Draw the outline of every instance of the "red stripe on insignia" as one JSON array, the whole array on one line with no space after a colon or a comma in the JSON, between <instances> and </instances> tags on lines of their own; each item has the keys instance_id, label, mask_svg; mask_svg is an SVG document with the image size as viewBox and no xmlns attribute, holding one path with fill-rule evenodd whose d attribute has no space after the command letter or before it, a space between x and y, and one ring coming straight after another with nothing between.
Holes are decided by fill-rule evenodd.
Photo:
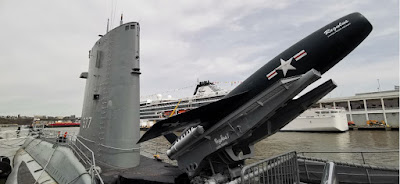
<instances>
[{"instance_id":1,"label":"red stripe on insignia","mask_svg":"<svg viewBox=\"0 0 400 184\"><path fill-rule=\"evenodd\" d=\"M274 70L268 74L267 75L266 77L270 80L272 78L277 75L277 74L276 70Z\"/></svg>"},{"instance_id":2,"label":"red stripe on insignia","mask_svg":"<svg viewBox=\"0 0 400 184\"><path fill-rule=\"evenodd\" d=\"M274 74L277 72L275 71L273 72L267 76L269 78Z\"/></svg>"},{"instance_id":3,"label":"red stripe on insignia","mask_svg":"<svg viewBox=\"0 0 400 184\"><path fill-rule=\"evenodd\" d=\"M296 59L306 53L304 52L303 52L298 56L294 58Z\"/></svg>"},{"instance_id":4,"label":"red stripe on insignia","mask_svg":"<svg viewBox=\"0 0 400 184\"><path fill-rule=\"evenodd\" d=\"M306 50L303 50L301 51L294 56L294 58L297 62L299 60L306 55L308 54L304 51Z\"/></svg>"}]
</instances>

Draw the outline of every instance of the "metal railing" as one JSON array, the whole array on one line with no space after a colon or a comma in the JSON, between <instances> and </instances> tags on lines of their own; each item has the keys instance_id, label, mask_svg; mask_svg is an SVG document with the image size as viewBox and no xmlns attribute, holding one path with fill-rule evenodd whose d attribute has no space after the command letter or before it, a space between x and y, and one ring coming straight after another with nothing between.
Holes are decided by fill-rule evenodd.
<instances>
[{"instance_id":1,"label":"metal railing","mask_svg":"<svg viewBox=\"0 0 400 184\"><path fill-rule=\"evenodd\" d=\"M237 183L243 183L247 184L258 183L268 184L273 183L280 183L284 184L299 183L299 171L297 161L297 156L296 152L289 152L277 156L272 158L267 159L248 165L243 168L241 172L241 177L237 179Z\"/></svg>"},{"instance_id":2,"label":"metal railing","mask_svg":"<svg viewBox=\"0 0 400 184\"><path fill-rule=\"evenodd\" d=\"M88 147L80 140L79 140L75 134L76 133L69 133L65 131L48 130L44 130L40 136L40 138L47 141L52 143L61 145L68 146L79 160L85 168L91 177L92 184L93 183L97 183L95 178L99 179L97 181L101 184L105 184L101 177L99 171L99 167L96 166L94 152Z\"/></svg>"},{"instance_id":3,"label":"metal railing","mask_svg":"<svg viewBox=\"0 0 400 184\"><path fill-rule=\"evenodd\" d=\"M324 175L326 171L326 165L323 172L316 170L315 167L319 163L330 163L334 164L335 169L334 173L335 177L339 175L343 176L352 177L359 177L357 178L363 177L367 179L362 183L375 183L370 179L378 177L394 178L398 178L398 174L399 170L398 168L391 168L387 167L370 165L365 162L364 154L369 153L384 153L399 152L399 150L388 150L384 151L352 151L346 152L326 151L304 152L298 152L304 156L298 156L299 169L300 175L302 175L301 179L307 181L315 181L321 175L323 176L321 182L324 181ZM340 161L333 161L328 159L324 159L312 157L305 157L303 153L325 153L329 154L334 153L346 153L359 154L362 158L363 163L354 163L354 161L350 162ZM361 172L356 173L346 172L337 173L337 167L357 168ZM369 173L374 170L382 173L377 172Z\"/></svg>"},{"instance_id":4,"label":"metal railing","mask_svg":"<svg viewBox=\"0 0 400 184\"><path fill-rule=\"evenodd\" d=\"M399 153L399 150L385 150L381 151L318 151L302 152L298 152L299 155L305 156L305 154L360 154L360 155L362 159L363 164L367 164L365 160L365 154L369 154L384 153Z\"/></svg>"}]
</instances>

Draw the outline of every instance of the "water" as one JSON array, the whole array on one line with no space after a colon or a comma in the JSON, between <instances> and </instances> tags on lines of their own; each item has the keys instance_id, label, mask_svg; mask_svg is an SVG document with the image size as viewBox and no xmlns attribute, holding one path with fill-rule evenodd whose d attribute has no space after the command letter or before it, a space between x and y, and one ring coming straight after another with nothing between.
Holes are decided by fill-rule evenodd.
<instances>
[{"instance_id":1,"label":"water","mask_svg":"<svg viewBox=\"0 0 400 184\"><path fill-rule=\"evenodd\" d=\"M374 151L395 150L399 150L399 131L349 131L344 133L311 133L289 132L279 132L259 142L255 146L255 157L254 161L271 157L290 151L304 152L321 151ZM160 137L141 144L141 154L148 157L153 157L154 154L159 154L164 161L174 164L176 164L175 160L171 162L165 154L170 145L164 137ZM397 151L396 153L365 153L364 155L366 163L379 166L399 167L399 155ZM327 154L315 153L308 153L304 156L316 157L320 158L350 162L363 163L362 156L358 153ZM66 128L51 128L50 130L66 131L70 134L77 134L79 131L79 127L70 127ZM6 144L9 146L3 145L0 149L1 153L3 150L3 155L9 155L13 153L9 152L4 153L6 147L10 147L10 142ZM12 152L16 151L15 147ZM141 131L141 135L145 132ZM21 145L19 143L13 145Z\"/></svg>"},{"instance_id":2,"label":"water","mask_svg":"<svg viewBox=\"0 0 400 184\"><path fill-rule=\"evenodd\" d=\"M399 150L399 131L349 131L344 133L312 133L290 132L279 132L259 142L255 146L255 157L259 159L270 157L293 150L299 152L327 151L344 152L374 151L395 150ZM373 165L382 166L399 167L399 156L398 152L390 153L364 153L365 163ZM316 157L333 160L339 160L347 162L363 163L363 161L360 153L346 153L336 154L314 153L306 153L305 156Z\"/></svg>"},{"instance_id":3,"label":"water","mask_svg":"<svg viewBox=\"0 0 400 184\"><path fill-rule=\"evenodd\" d=\"M254 160L247 162L249 163L274 156L291 151L302 152L325 151L346 152L374 151L395 150L399 150L399 131L349 131L344 133L313 133L291 132L279 132L255 144L255 155ZM365 163L378 166L399 167L399 156L398 152L392 153L364 153ZM363 163L363 161L360 153L344 153L336 154L314 153L307 153L303 156L315 157L332 160L357 163ZM165 153L169 146L169 144L163 136L141 144L142 150L142 154L156 153L156 148L158 153ZM163 160L168 160L168 158L164 155L160 155Z\"/></svg>"}]
</instances>

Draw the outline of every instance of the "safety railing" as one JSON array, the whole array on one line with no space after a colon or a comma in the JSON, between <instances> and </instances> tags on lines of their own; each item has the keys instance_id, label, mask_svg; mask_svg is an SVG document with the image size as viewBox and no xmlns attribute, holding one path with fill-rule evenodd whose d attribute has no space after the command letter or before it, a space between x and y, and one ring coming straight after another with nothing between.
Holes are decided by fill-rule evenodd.
<instances>
[{"instance_id":1,"label":"safety railing","mask_svg":"<svg viewBox=\"0 0 400 184\"><path fill-rule=\"evenodd\" d=\"M316 169L317 165L322 164L330 163L330 162L334 163L335 173L333 174L342 176L353 177L357 177L364 180L364 183L375 183L371 180L374 178L398 178L399 174L399 168L392 168L385 166L378 166L367 164L365 158L365 154L371 154L394 153L399 152L399 150L387 150L383 151L349 151L345 152L331 151L323 151L303 152L299 152L298 158L298 162L300 170L301 179L305 181L314 181L318 180L318 176L323 176L321 181L323 181L326 169L322 173L320 169ZM332 161L332 159L325 159L306 156L304 156L306 153L311 154L317 154L320 158L321 154L359 154L362 159L362 163L355 163L355 159L351 159L353 160L348 162L344 161ZM345 172L337 173L337 167L355 168L359 168L357 172Z\"/></svg>"},{"instance_id":2,"label":"safety railing","mask_svg":"<svg viewBox=\"0 0 400 184\"><path fill-rule=\"evenodd\" d=\"M318 151L302 152L298 152L299 155L306 156L306 154L316 154L320 155L325 154L323 155L336 154L359 154L362 160L363 165L364 164L369 164L366 162L365 155L368 154L376 154L393 153L399 153L399 150L384 150L380 151ZM353 160L352 160L353 162L355 161Z\"/></svg>"},{"instance_id":3,"label":"safety railing","mask_svg":"<svg viewBox=\"0 0 400 184\"><path fill-rule=\"evenodd\" d=\"M268 184L279 183L284 184L299 183L299 173L297 161L297 156L296 152L288 152L272 158L267 159L248 165L243 168L241 172L241 176L236 183L250 184L257 183Z\"/></svg>"},{"instance_id":4,"label":"safety railing","mask_svg":"<svg viewBox=\"0 0 400 184\"><path fill-rule=\"evenodd\" d=\"M68 133L67 131L45 130L41 134L40 138L47 141L52 143L61 145L68 146L86 169L91 177L92 181L92 183L96 183L99 182L100 184L104 184L104 182L101 177L99 171L99 167L96 166L95 158L94 153L90 148L85 145L82 141L78 139L75 133Z\"/></svg>"}]
</instances>

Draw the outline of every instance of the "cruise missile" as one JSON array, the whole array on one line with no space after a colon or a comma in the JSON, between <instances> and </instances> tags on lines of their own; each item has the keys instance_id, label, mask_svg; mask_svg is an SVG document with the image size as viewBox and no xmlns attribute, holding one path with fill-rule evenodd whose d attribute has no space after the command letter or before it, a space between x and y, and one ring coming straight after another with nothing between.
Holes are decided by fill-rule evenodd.
<instances>
[{"instance_id":1,"label":"cruise missile","mask_svg":"<svg viewBox=\"0 0 400 184\"><path fill-rule=\"evenodd\" d=\"M231 177L235 176L234 170L242 165L245 159L253 157L254 151L254 144L262 139L275 133L336 87L335 83L331 80L326 82L298 98L294 99L305 88L317 80L326 72L340 61L359 45L369 34L372 30L372 25L361 13L352 13L334 21L301 40L278 55L256 71L242 83L220 100L158 122L141 137L139 143L164 135L173 145L166 153L170 159L177 160L179 168L184 171L191 177L201 174L210 176L216 173L230 173ZM180 136L176 136L173 132L179 130L184 130Z\"/></svg>"}]
</instances>

